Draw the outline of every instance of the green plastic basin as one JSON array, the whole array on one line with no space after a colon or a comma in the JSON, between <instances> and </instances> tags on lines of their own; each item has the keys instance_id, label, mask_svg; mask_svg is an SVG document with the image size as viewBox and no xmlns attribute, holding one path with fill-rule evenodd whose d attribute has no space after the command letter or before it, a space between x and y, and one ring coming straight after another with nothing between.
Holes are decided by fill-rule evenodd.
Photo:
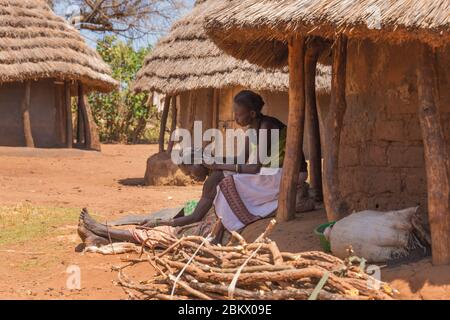
<instances>
[{"instance_id":1,"label":"green plastic basin","mask_svg":"<svg viewBox=\"0 0 450 320\"><path fill-rule=\"evenodd\" d=\"M331 245L324 235L324 232L326 228L333 226L336 222L331 222L323 224L322 224L317 227L314 231L314 234L318 236L320 241L321 246L324 252L331 252Z\"/></svg>"}]
</instances>

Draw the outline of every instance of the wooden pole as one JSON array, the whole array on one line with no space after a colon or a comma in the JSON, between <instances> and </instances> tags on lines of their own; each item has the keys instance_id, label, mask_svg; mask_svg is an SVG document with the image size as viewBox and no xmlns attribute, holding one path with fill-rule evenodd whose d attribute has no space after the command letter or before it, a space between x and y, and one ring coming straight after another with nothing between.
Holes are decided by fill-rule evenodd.
<instances>
[{"instance_id":1,"label":"wooden pole","mask_svg":"<svg viewBox=\"0 0 450 320\"><path fill-rule=\"evenodd\" d=\"M93 117L92 112L84 86L80 81L78 87L78 94L79 110L81 110L83 122L84 134L84 139L85 137L84 144L85 148L89 150L95 150L100 151L101 147L99 138L98 129L96 125Z\"/></svg>"},{"instance_id":2,"label":"wooden pole","mask_svg":"<svg viewBox=\"0 0 450 320\"><path fill-rule=\"evenodd\" d=\"M171 97L166 95L165 99L164 104L163 114L162 114L160 130L159 139L159 153L160 153L164 152L165 148L164 149L165 140L165 136L169 111L170 107Z\"/></svg>"},{"instance_id":3,"label":"wooden pole","mask_svg":"<svg viewBox=\"0 0 450 320\"><path fill-rule=\"evenodd\" d=\"M24 87L24 95L23 100L21 105L21 109L23 125L23 131L25 143L26 148L27 147L34 148L35 146L33 137L32 132L30 115L31 97L31 81L26 81Z\"/></svg>"},{"instance_id":4,"label":"wooden pole","mask_svg":"<svg viewBox=\"0 0 450 320\"><path fill-rule=\"evenodd\" d=\"M177 98L175 95L172 99L171 115L172 119L171 120L170 137L172 137L172 135L175 131L177 126L177 116L178 112L177 107ZM174 141L170 139L168 144L168 148L167 153L171 153L173 149L174 143Z\"/></svg>"},{"instance_id":5,"label":"wooden pole","mask_svg":"<svg viewBox=\"0 0 450 320\"><path fill-rule=\"evenodd\" d=\"M432 260L434 265L446 265L450 264L450 210L449 157L444 133L441 121L440 113L436 103L438 95L437 90L437 75L435 67L436 56L432 49L424 44L420 54L420 65L418 69L418 82L419 116L423 139L427 180L428 200L428 213L431 232L432 248Z\"/></svg>"},{"instance_id":6,"label":"wooden pole","mask_svg":"<svg viewBox=\"0 0 450 320\"><path fill-rule=\"evenodd\" d=\"M336 221L343 217L346 209L343 202L341 202L339 188L339 159L340 139L346 107L346 71L347 49L347 37L344 35L338 35L333 46L332 84L330 109L325 122L325 130L324 134L325 138L324 149L324 172L323 180L324 202L329 221Z\"/></svg>"},{"instance_id":7,"label":"wooden pole","mask_svg":"<svg viewBox=\"0 0 450 320\"><path fill-rule=\"evenodd\" d=\"M87 118L86 105L85 95L83 83L79 82L78 87L79 110L81 111L82 115L83 122L84 136L85 139L84 142L85 147L88 149L91 144L91 132L89 127L89 123Z\"/></svg>"},{"instance_id":8,"label":"wooden pole","mask_svg":"<svg viewBox=\"0 0 450 320\"><path fill-rule=\"evenodd\" d=\"M316 73L318 60L325 47L325 43L318 38L314 38L308 42L305 59L305 77L306 87L305 91L306 103L306 120L309 125L309 131L308 135L309 143L309 154L310 182L311 188L314 193L316 201L323 201L322 176L322 159L320 133L316 96Z\"/></svg>"},{"instance_id":9,"label":"wooden pole","mask_svg":"<svg viewBox=\"0 0 450 320\"><path fill-rule=\"evenodd\" d=\"M84 127L85 123L84 114L82 110L82 96L78 95L80 94L78 93L77 114L77 145L82 146L86 144L85 141L85 129Z\"/></svg>"},{"instance_id":10,"label":"wooden pole","mask_svg":"<svg viewBox=\"0 0 450 320\"><path fill-rule=\"evenodd\" d=\"M73 146L73 123L72 116L71 95L71 85L69 81L65 81L65 86L64 90L65 92L64 96L65 100L65 104L66 112L65 111L66 119L66 147L68 148L72 148Z\"/></svg>"},{"instance_id":11,"label":"wooden pole","mask_svg":"<svg viewBox=\"0 0 450 320\"><path fill-rule=\"evenodd\" d=\"M58 139L58 144L65 147L66 135L66 118L65 111L66 113L65 105L64 92L64 88L63 83L58 82L54 82L55 100L55 124L56 132Z\"/></svg>"},{"instance_id":12,"label":"wooden pole","mask_svg":"<svg viewBox=\"0 0 450 320\"><path fill-rule=\"evenodd\" d=\"M279 203L277 217L277 221L287 221L295 218L296 196L300 162L300 156L303 145L303 136L305 117L305 86L304 69L305 47L305 38L294 37L289 40L289 70L290 74L289 87L289 103L288 126L285 157L283 165L283 174L280 187Z\"/></svg>"}]
</instances>

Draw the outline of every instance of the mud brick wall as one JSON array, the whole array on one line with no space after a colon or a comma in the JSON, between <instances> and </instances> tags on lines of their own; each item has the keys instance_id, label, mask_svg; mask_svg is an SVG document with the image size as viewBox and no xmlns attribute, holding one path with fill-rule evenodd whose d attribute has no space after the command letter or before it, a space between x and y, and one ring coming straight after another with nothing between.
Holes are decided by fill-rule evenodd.
<instances>
[{"instance_id":1,"label":"mud brick wall","mask_svg":"<svg viewBox=\"0 0 450 320\"><path fill-rule=\"evenodd\" d=\"M56 85L54 80L49 79L32 82L31 87L30 121L34 142L36 147L44 148L53 147L62 147L64 143L57 134L57 126L61 125L57 120L57 108L63 108L61 99L57 99L57 91L61 90L61 86ZM23 133L23 122L21 112L21 106L25 90L25 83L6 83L0 84L0 146L25 146L25 141Z\"/></svg>"},{"instance_id":2,"label":"mud brick wall","mask_svg":"<svg viewBox=\"0 0 450 320\"><path fill-rule=\"evenodd\" d=\"M340 190L351 211L370 209L387 210L419 205L426 210L426 180L423 145L417 112L418 106L416 69L419 43L406 43L394 46L384 45L367 41L355 41L349 43L349 52L347 72L347 100L348 106L341 138L340 164ZM450 138L450 47L438 50L439 82L439 107L442 113L442 121L446 137Z\"/></svg>"}]
</instances>

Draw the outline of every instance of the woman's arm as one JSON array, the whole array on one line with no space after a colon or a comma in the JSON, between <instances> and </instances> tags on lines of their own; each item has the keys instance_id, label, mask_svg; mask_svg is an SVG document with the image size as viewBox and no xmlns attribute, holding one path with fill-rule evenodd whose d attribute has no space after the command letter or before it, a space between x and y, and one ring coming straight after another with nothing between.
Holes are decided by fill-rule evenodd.
<instances>
[{"instance_id":1,"label":"woman's arm","mask_svg":"<svg viewBox=\"0 0 450 320\"><path fill-rule=\"evenodd\" d=\"M211 207L212 205L212 200L207 198L202 197L199 201L194 211L191 215L187 216L183 216L178 218L166 220L161 220L157 221L153 220L143 224L142 226L149 228L152 228L160 226L166 226L177 227L184 226L199 222L203 219Z\"/></svg>"}]
</instances>

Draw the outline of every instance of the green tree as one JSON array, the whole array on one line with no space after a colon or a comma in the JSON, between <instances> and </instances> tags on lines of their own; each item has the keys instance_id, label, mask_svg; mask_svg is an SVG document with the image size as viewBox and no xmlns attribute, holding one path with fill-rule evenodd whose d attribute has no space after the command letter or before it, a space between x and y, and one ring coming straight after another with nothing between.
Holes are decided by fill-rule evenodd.
<instances>
[{"instance_id":1,"label":"green tree","mask_svg":"<svg viewBox=\"0 0 450 320\"><path fill-rule=\"evenodd\" d=\"M105 38L97 42L97 50L105 62L109 64L112 70L113 77L120 82L120 87L118 91L108 94L92 93L89 98L92 108L95 120L99 128L101 140L105 142L138 143L145 134L149 118L158 121L159 116L156 107L149 103L149 95L144 93L136 94L129 88L143 64L145 56L150 52L151 47L135 50L131 42L120 41L116 36L105 36Z\"/></svg>"}]
</instances>

